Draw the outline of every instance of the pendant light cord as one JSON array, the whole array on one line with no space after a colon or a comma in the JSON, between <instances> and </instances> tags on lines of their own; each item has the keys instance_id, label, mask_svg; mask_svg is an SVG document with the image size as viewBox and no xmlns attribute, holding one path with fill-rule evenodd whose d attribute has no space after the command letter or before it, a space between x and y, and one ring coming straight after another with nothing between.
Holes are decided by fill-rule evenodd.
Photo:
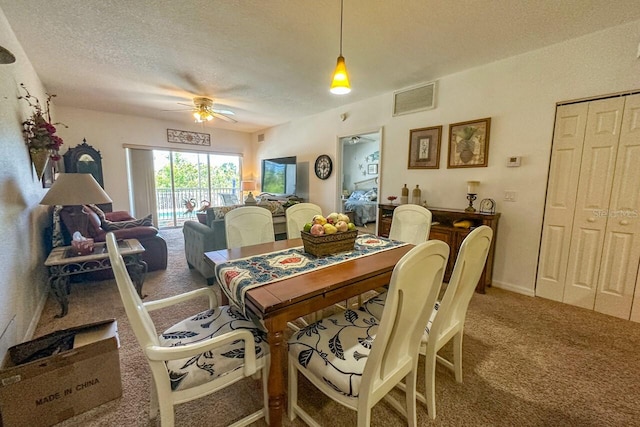
<instances>
[{"instance_id":1,"label":"pendant light cord","mask_svg":"<svg viewBox=\"0 0 640 427\"><path fill-rule=\"evenodd\" d=\"M341 11L340 30L340 56L342 56L342 50L343 30L343 12L344 0L341 0Z\"/></svg>"}]
</instances>

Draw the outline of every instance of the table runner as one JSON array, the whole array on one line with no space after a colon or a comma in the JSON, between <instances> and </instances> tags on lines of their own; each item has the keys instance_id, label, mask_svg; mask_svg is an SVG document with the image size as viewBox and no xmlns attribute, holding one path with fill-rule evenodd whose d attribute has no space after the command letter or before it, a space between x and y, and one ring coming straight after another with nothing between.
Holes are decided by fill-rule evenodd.
<instances>
[{"instance_id":1,"label":"table runner","mask_svg":"<svg viewBox=\"0 0 640 427\"><path fill-rule=\"evenodd\" d=\"M406 245L407 243L380 237L369 234L363 234L356 238L354 250L320 257L306 253L302 246L244 258L218 264L215 268L215 274L221 288L231 302L240 308L247 314L245 308L245 295L248 290L256 287L286 279L343 262Z\"/></svg>"}]
</instances>

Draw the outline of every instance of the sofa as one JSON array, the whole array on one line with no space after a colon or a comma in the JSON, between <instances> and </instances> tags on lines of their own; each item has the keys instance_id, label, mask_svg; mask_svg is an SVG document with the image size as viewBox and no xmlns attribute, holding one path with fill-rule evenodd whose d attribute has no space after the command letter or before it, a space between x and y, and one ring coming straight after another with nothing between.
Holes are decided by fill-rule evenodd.
<instances>
[{"instance_id":1,"label":"sofa","mask_svg":"<svg viewBox=\"0 0 640 427\"><path fill-rule=\"evenodd\" d=\"M152 225L150 216L142 219L136 219L125 211L103 212L94 205L84 207L83 211L88 221L86 237L93 238L95 242L104 242L107 232L113 232L117 239L136 238L146 250L140 258L147 263L148 271L163 270L167 269L167 262L168 254L166 241L158 233L158 229ZM76 228L69 208L56 208L53 214L55 224L57 214L61 223L59 241L53 245L70 245L72 236L69 230ZM110 270L94 272L91 279L98 280L113 277Z\"/></svg>"},{"instance_id":2,"label":"sofa","mask_svg":"<svg viewBox=\"0 0 640 427\"><path fill-rule=\"evenodd\" d=\"M212 285L215 281L215 272L205 260L203 253L227 248L224 215L231 210L245 205L234 205L232 206L210 207L205 210L205 215L200 215L198 221L190 220L184 222L183 229L186 261L190 269L196 269L205 278L208 285ZM274 232L276 240L286 239L286 222L283 205L278 202L260 202L257 206L263 207L271 211L274 221Z\"/></svg>"}]
</instances>

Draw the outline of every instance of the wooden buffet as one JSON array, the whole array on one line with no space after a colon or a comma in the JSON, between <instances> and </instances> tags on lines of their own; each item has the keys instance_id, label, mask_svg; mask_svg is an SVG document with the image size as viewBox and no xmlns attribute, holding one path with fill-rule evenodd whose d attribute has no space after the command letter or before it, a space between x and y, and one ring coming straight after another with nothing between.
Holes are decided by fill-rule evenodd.
<instances>
[{"instance_id":1,"label":"wooden buffet","mask_svg":"<svg viewBox=\"0 0 640 427\"><path fill-rule=\"evenodd\" d=\"M497 238L497 230L500 213L488 214L489 213L469 212L461 209L429 208L432 214L432 224L429 239L442 240L450 246L450 255L444 279L445 283L449 280L455 263L460 245L466 236L470 233L471 229L454 227L453 223L459 220L468 220L473 224L472 228L484 225L491 227L494 233L486 264L476 289L480 293L484 293L486 287L491 286L495 245ZM379 204L378 215L378 235L385 237L389 236L394 209L400 205L386 204Z\"/></svg>"}]
</instances>

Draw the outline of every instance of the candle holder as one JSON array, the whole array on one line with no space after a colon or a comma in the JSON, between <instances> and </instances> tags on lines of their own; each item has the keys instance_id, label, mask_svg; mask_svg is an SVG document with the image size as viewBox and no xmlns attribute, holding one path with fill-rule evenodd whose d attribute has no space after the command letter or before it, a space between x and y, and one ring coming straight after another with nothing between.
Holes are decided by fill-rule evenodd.
<instances>
[{"instance_id":1,"label":"candle holder","mask_svg":"<svg viewBox=\"0 0 640 427\"><path fill-rule=\"evenodd\" d=\"M476 200L477 196L476 194L468 193L467 195L467 199L469 202L469 206L466 208L465 209L466 212L476 212L476 210L473 206L473 202Z\"/></svg>"},{"instance_id":2,"label":"candle holder","mask_svg":"<svg viewBox=\"0 0 640 427\"><path fill-rule=\"evenodd\" d=\"M464 210L467 212L476 212L476 210L473 206L473 202L476 200L477 196L477 188L481 182L477 181L467 181L467 199L469 202L469 206Z\"/></svg>"}]
</instances>

